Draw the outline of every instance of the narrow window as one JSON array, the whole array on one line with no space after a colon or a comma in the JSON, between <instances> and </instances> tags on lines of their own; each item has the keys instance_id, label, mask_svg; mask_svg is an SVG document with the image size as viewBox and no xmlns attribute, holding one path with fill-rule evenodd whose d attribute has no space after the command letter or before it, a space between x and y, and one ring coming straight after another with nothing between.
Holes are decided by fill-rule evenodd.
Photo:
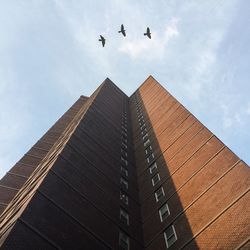
<instances>
[{"instance_id":1,"label":"narrow window","mask_svg":"<svg viewBox=\"0 0 250 250\"><path fill-rule=\"evenodd\" d=\"M121 177L120 180L121 187L125 188L123 189L128 189L128 181Z\"/></svg>"},{"instance_id":2,"label":"narrow window","mask_svg":"<svg viewBox=\"0 0 250 250\"><path fill-rule=\"evenodd\" d=\"M146 126L145 122L144 124L141 125L140 128L142 131Z\"/></svg>"},{"instance_id":3,"label":"narrow window","mask_svg":"<svg viewBox=\"0 0 250 250\"><path fill-rule=\"evenodd\" d=\"M122 136L122 142L127 143L127 139Z\"/></svg>"},{"instance_id":4,"label":"narrow window","mask_svg":"<svg viewBox=\"0 0 250 250\"><path fill-rule=\"evenodd\" d=\"M154 154L152 152L147 158L147 162L150 163L154 158Z\"/></svg>"},{"instance_id":5,"label":"narrow window","mask_svg":"<svg viewBox=\"0 0 250 250\"><path fill-rule=\"evenodd\" d=\"M148 138L148 133L146 133L142 138L143 142L144 141Z\"/></svg>"},{"instance_id":6,"label":"narrow window","mask_svg":"<svg viewBox=\"0 0 250 250\"><path fill-rule=\"evenodd\" d=\"M155 197L157 203L163 196L165 196L164 190L162 186L161 188L159 188L155 193Z\"/></svg>"},{"instance_id":7,"label":"narrow window","mask_svg":"<svg viewBox=\"0 0 250 250\"><path fill-rule=\"evenodd\" d=\"M165 240L167 248L168 248L172 245L174 244L174 243L177 239L177 237L174 226L172 224L170 227L165 230L164 235Z\"/></svg>"},{"instance_id":8,"label":"narrow window","mask_svg":"<svg viewBox=\"0 0 250 250\"><path fill-rule=\"evenodd\" d=\"M127 131L127 130L123 125L122 128L126 133Z\"/></svg>"},{"instance_id":9,"label":"narrow window","mask_svg":"<svg viewBox=\"0 0 250 250\"><path fill-rule=\"evenodd\" d=\"M148 138L144 143L144 147L147 147L149 145L150 141Z\"/></svg>"},{"instance_id":10,"label":"narrow window","mask_svg":"<svg viewBox=\"0 0 250 250\"><path fill-rule=\"evenodd\" d=\"M119 243L120 249L125 250L129 250L129 238L124 232L120 232L119 235Z\"/></svg>"},{"instance_id":11,"label":"narrow window","mask_svg":"<svg viewBox=\"0 0 250 250\"><path fill-rule=\"evenodd\" d=\"M142 116L137 120L140 122L145 122L143 116Z\"/></svg>"},{"instance_id":12,"label":"narrow window","mask_svg":"<svg viewBox=\"0 0 250 250\"><path fill-rule=\"evenodd\" d=\"M165 203L159 210L159 214L161 222L163 222L170 214L169 208L167 203Z\"/></svg>"},{"instance_id":13,"label":"narrow window","mask_svg":"<svg viewBox=\"0 0 250 250\"><path fill-rule=\"evenodd\" d=\"M124 224L129 225L129 217L128 213L124 210L120 208L120 219Z\"/></svg>"},{"instance_id":14,"label":"narrow window","mask_svg":"<svg viewBox=\"0 0 250 250\"><path fill-rule=\"evenodd\" d=\"M145 154L147 155L152 152L152 146L151 145L149 146L145 149Z\"/></svg>"},{"instance_id":15,"label":"narrow window","mask_svg":"<svg viewBox=\"0 0 250 250\"><path fill-rule=\"evenodd\" d=\"M124 192L120 192L120 199L124 204L128 205L128 197Z\"/></svg>"},{"instance_id":16,"label":"narrow window","mask_svg":"<svg viewBox=\"0 0 250 250\"><path fill-rule=\"evenodd\" d=\"M147 129L145 128L141 131L141 135L145 135L147 133Z\"/></svg>"},{"instance_id":17,"label":"narrow window","mask_svg":"<svg viewBox=\"0 0 250 250\"><path fill-rule=\"evenodd\" d=\"M122 157L121 158L121 162L123 166L128 166L128 161Z\"/></svg>"},{"instance_id":18,"label":"narrow window","mask_svg":"<svg viewBox=\"0 0 250 250\"><path fill-rule=\"evenodd\" d=\"M123 125L127 126L127 120L126 119L122 119L122 121Z\"/></svg>"},{"instance_id":19,"label":"narrow window","mask_svg":"<svg viewBox=\"0 0 250 250\"><path fill-rule=\"evenodd\" d=\"M121 165L121 170L122 174L125 174L123 175L128 176L128 170L126 169L122 166Z\"/></svg>"},{"instance_id":20,"label":"narrow window","mask_svg":"<svg viewBox=\"0 0 250 250\"><path fill-rule=\"evenodd\" d=\"M126 157L127 157L128 154L127 153L122 147L121 150L121 154Z\"/></svg>"},{"instance_id":21,"label":"narrow window","mask_svg":"<svg viewBox=\"0 0 250 250\"><path fill-rule=\"evenodd\" d=\"M160 179L160 175L158 174L156 174L152 179L152 185L155 186L158 182L159 184Z\"/></svg>"},{"instance_id":22,"label":"narrow window","mask_svg":"<svg viewBox=\"0 0 250 250\"><path fill-rule=\"evenodd\" d=\"M121 145L123 148L127 149L127 147L126 143L122 142Z\"/></svg>"},{"instance_id":23,"label":"narrow window","mask_svg":"<svg viewBox=\"0 0 250 250\"><path fill-rule=\"evenodd\" d=\"M143 114L139 114L141 115L138 115L138 120L140 121L141 118L143 118Z\"/></svg>"},{"instance_id":24,"label":"narrow window","mask_svg":"<svg viewBox=\"0 0 250 250\"><path fill-rule=\"evenodd\" d=\"M124 131L122 131L122 136L125 138L127 138L127 133Z\"/></svg>"},{"instance_id":25,"label":"narrow window","mask_svg":"<svg viewBox=\"0 0 250 250\"><path fill-rule=\"evenodd\" d=\"M155 162L150 166L149 170L151 175L152 174L156 172L155 171L157 170L157 163Z\"/></svg>"}]
</instances>

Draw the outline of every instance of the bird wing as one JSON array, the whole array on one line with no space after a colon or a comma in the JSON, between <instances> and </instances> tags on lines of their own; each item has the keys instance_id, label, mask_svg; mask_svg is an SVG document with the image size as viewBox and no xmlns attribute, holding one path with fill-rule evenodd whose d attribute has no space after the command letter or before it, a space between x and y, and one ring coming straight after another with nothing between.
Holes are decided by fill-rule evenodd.
<instances>
[{"instance_id":1,"label":"bird wing","mask_svg":"<svg viewBox=\"0 0 250 250\"><path fill-rule=\"evenodd\" d=\"M124 25L122 23L121 27L121 31L125 30L124 29Z\"/></svg>"},{"instance_id":2,"label":"bird wing","mask_svg":"<svg viewBox=\"0 0 250 250\"><path fill-rule=\"evenodd\" d=\"M147 34L150 39L151 39L151 33L149 33Z\"/></svg>"},{"instance_id":3,"label":"bird wing","mask_svg":"<svg viewBox=\"0 0 250 250\"><path fill-rule=\"evenodd\" d=\"M148 26L147 29L147 33L150 33L150 30Z\"/></svg>"},{"instance_id":4,"label":"bird wing","mask_svg":"<svg viewBox=\"0 0 250 250\"><path fill-rule=\"evenodd\" d=\"M104 48L105 44L105 40L102 36L102 45Z\"/></svg>"},{"instance_id":5,"label":"bird wing","mask_svg":"<svg viewBox=\"0 0 250 250\"><path fill-rule=\"evenodd\" d=\"M125 30L123 30L121 31L124 36L126 36Z\"/></svg>"}]
</instances>

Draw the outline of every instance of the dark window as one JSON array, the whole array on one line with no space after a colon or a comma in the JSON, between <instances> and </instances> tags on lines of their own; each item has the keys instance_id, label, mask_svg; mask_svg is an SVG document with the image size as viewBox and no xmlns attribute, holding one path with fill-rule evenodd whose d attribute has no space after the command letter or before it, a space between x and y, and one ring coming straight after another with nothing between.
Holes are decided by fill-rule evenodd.
<instances>
[{"instance_id":1,"label":"dark window","mask_svg":"<svg viewBox=\"0 0 250 250\"><path fill-rule=\"evenodd\" d=\"M174 243L177 239L177 237L174 226L172 224L170 227L165 230L164 235L165 240L167 248L168 248L172 245L174 244Z\"/></svg>"}]
</instances>

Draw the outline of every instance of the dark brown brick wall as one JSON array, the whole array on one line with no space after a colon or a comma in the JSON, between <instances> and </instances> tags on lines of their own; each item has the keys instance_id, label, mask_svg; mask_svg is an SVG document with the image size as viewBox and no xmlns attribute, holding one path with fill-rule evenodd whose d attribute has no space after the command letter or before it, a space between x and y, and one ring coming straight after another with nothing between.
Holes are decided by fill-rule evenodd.
<instances>
[{"instance_id":1,"label":"dark brown brick wall","mask_svg":"<svg viewBox=\"0 0 250 250\"><path fill-rule=\"evenodd\" d=\"M130 249L142 249L143 244L137 181L135 168L129 110L129 98L114 85L110 80L106 80L96 95L90 97L89 107L61 152L24 211L17 220L18 227L14 226L1 247L6 247L12 244L15 235L15 241L21 240L18 234L19 230L28 231L29 228L52 247L67 249L119 249L119 232L122 231L130 237ZM129 200L129 205L120 202L120 190L122 190L120 182L121 172L121 154L122 116L126 110L128 122L127 143L128 177L124 176L128 181L130 187L126 190ZM129 225L125 225L120 218L120 207L129 213ZM32 148L32 156L36 158L41 153L40 148ZM46 142L55 136L53 130L50 135L45 135ZM25 229L20 228L20 221ZM26 249L25 243L21 248Z\"/></svg>"},{"instance_id":2,"label":"dark brown brick wall","mask_svg":"<svg viewBox=\"0 0 250 250\"><path fill-rule=\"evenodd\" d=\"M64 130L87 99L85 96L81 96L76 102L48 131L20 160L0 181L0 214L14 197L15 195L39 164L44 157L55 143Z\"/></svg>"}]
</instances>

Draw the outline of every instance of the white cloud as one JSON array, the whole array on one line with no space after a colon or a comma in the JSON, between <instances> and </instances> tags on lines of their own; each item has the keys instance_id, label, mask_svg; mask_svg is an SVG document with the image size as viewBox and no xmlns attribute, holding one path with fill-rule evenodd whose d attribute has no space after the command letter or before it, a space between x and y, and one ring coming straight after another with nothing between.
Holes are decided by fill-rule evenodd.
<instances>
[{"instance_id":1,"label":"white cloud","mask_svg":"<svg viewBox=\"0 0 250 250\"><path fill-rule=\"evenodd\" d=\"M167 49L167 46L170 40L179 35L178 26L179 19L177 18L172 18L166 25L163 34L161 32L157 31L151 30L152 34L152 38L151 40L147 38L142 36L139 38L129 37L125 39L124 40L121 45L118 49L120 51L124 53L129 55L132 59L136 59L140 58L140 60L146 58L154 59L159 59L165 56L165 53Z\"/></svg>"}]
</instances>

